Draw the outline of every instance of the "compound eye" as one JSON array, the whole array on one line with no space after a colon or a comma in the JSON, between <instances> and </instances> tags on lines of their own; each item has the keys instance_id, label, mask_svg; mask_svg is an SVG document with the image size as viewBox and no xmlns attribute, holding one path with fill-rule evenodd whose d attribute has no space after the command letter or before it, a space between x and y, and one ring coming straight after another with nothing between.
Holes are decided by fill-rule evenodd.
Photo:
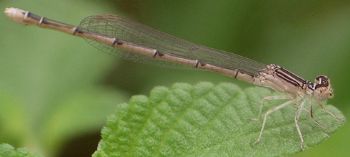
<instances>
[{"instance_id":1,"label":"compound eye","mask_svg":"<svg viewBox=\"0 0 350 157\"><path fill-rule=\"evenodd\" d=\"M315 81L316 85L316 88L323 87L328 87L329 85L329 81L327 76L321 75L317 77L316 78L316 83Z\"/></svg>"}]
</instances>

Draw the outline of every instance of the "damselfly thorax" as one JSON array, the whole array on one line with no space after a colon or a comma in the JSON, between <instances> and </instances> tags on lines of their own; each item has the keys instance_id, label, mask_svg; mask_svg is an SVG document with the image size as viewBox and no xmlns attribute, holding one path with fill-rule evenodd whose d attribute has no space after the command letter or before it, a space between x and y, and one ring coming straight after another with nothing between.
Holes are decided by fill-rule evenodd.
<instances>
[{"instance_id":1,"label":"damselfly thorax","mask_svg":"<svg viewBox=\"0 0 350 157\"><path fill-rule=\"evenodd\" d=\"M327 76L321 75L316 77L314 82L309 81L304 79L289 71L277 65L273 64L269 64L262 70L258 74L254 79L254 84L261 86L268 87L280 92L286 93L290 95L294 98L307 96L311 96L320 101L326 100L333 97L333 90L331 86L330 81Z\"/></svg>"}]
</instances>

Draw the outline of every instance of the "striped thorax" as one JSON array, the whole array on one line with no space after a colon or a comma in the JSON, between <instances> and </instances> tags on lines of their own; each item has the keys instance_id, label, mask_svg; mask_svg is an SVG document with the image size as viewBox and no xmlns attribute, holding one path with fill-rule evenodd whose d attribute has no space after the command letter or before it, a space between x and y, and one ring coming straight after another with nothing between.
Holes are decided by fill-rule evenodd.
<instances>
[{"instance_id":1,"label":"striped thorax","mask_svg":"<svg viewBox=\"0 0 350 157\"><path fill-rule=\"evenodd\" d=\"M327 76L321 75L316 77L314 82L309 81L304 79L285 69L275 64L269 64L256 77L254 81L256 85L264 86L282 92L288 93L294 97L303 97L306 95L314 96L318 100L322 101L333 97L333 91L331 86L330 81Z\"/></svg>"}]
</instances>

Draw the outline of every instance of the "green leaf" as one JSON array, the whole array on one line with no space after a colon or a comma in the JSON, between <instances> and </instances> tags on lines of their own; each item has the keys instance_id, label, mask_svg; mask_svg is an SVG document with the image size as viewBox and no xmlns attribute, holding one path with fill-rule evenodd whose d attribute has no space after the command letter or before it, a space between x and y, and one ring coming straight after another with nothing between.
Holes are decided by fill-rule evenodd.
<instances>
[{"instance_id":1,"label":"green leaf","mask_svg":"<svg viewBox=\"0 0 350 157\"><path fill-rule=\"evenodd\" d=\"M16 149L10 145L8 144L0 144L0 157L37 157L37 156L30 153L25 149L21 148Z\"/></svg>"},{"instance_id":2,"label":"green leaf","mask_svg":"<svg viewBox=\"0 0 350 157\"><path fill-rule=\"evenodd\" d=\"M295 109L292 105L274 113L268 118L266 128L263 134L261 142L257 144L254 143L258 136L261 125L261 121L254 121L258 113L259 103L264 96L276 95L265 88L254 87L243 90L231 83L223 83L216 85L204 82L193 86L188 84L180 83L174 85L170 88L162 87L157 87L152 90L149 97L143 96L136 96L132 97L128 104L123 104L121 108L113 115L109 117L106 125L102 131L102 139L99 144L98 150L94 153L93 157L118 156L277 156L289 154L301 151L299 138L294 125L294 117ZM300 122L305 141L307 148L315 145L326 139L327 135L323 131L330 133L334 132L344 122L339 122L334 118L320 109L314 103L314 117L326 130L322 129L311 120L308 113L303 113ZM334 107L329 105L325 108L337 115L339 119L345 117ZM266 108L282 103L284 101L272 101L265 104Z\"/></svg>"}]
</instances>

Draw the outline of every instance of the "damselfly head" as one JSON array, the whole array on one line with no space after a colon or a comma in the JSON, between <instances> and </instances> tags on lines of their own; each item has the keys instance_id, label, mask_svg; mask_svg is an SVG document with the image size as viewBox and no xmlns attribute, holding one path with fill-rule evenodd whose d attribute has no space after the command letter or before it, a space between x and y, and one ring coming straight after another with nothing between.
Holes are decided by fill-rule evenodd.
<instances>
[{"instance_id":1,"label":"damselfly head","mask_svg":"<svg viewBox=\"0 0 350 157\"><path fill-rule=\"evenodd\" d=\"M314 93L313 93L316 98L320 100L324 100L329 99L333 97L333 89L332 89L330 81L328 77L324 75L319 75L321 76L317 76L314 83Z\"/></svg>"}]
</instances>

